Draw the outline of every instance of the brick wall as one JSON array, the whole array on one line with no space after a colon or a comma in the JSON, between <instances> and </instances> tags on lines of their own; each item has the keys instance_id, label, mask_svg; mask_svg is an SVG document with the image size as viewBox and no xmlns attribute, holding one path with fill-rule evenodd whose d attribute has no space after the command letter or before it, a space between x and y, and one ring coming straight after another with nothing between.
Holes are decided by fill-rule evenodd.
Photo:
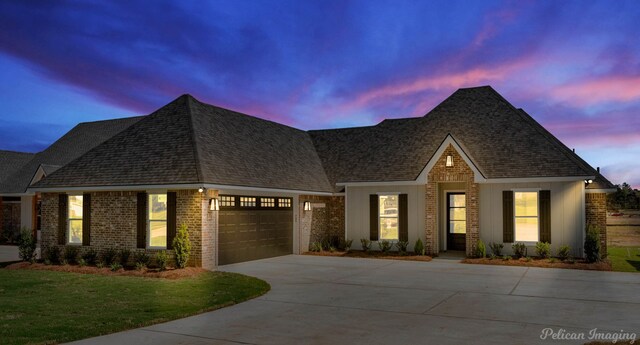
<instances>
[{"instance_id":1,"label":"brick wall","mask_svg":"<svg viewBox=\"0 0 640 345\"><path fill-rule=\"evenodd\" d=\"M306 252L309 248L309 244L321 241L328 237L336 236L343 239L345 235L345 211L344 196L323 196L301 195L299 198L299 205L301 234L302 235L300 252ZM313 209L309 211L304 211L303 206L305 201L309 201Z\"/></svg>"},{"instance_id":2,"label":"brick wall","mask_svg":"<svg viewBox=\"0 0 640 345\"><path fill-rule=\"evenodd\" d=\"M479 238L479 209L478 205L479 197L479 185L474 182L474 173L451 144L445 150L432 169L428 173L425 197L425 211L426 251L431 255L437 255L440 250L439 243L438 211L443 206L438 204L438 183L445 182L465 182L466 204L466 254L469 256L473 255ZM454 165L451 167L446 167L446 158L448 154L453 156Z\"/></svg>"},{"instance_id":3,"label":"brick wall","mask_svg":"<svg viewBox=\"0 0 640 345\"><path fill-rule=\"evenodd\" d=\"M607 204L606 193L585 193L585 207L586 223L587 225L591 224L597 226L600 230L601 253L606 254L607 252L607 234L606 230L607 228L606 224L607 208Z\"/></svg>"},{"instance_id":4,"label":"brick wall","mask_svg":"<svg viewBox=\"0 0 640 345\"><path fill-rule=\"evenodd\" d=\"M128 249L132 251L145 251L137 248L137 192L91 192L91 246L83 246L82 250L86 251L89 247L101 252L109 248L122 249ZM215 234L217 230L217 212L209 211L208 198L216 195L215 191L200 193L196 190L178 190L177 195L177 225L186 224L188 228L192 245L189 266L200 266L210 269L215 269ZM42 193L42 247L58 246L58 193ZM161 250L145 250L152 255ZM169 257L173 258L173 251L168 250Z\"/></svg>"}]
</instances>

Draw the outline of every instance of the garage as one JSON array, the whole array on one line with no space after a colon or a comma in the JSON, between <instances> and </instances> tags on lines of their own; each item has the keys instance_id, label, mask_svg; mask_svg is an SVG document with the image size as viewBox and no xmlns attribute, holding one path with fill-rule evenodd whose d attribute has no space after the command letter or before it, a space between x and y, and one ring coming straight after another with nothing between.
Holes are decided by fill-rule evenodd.
<instances>
[{"instance_id":1,"label":"garage","mask_svg":"<svg viewBox=\"0 0 640 345\"><path fill-rule=\"evenodd\" d=\"M293 252L293 203L292 198L280 197L219 195L220 210L219 214L218 255L218 264L222 265L290 254Z\"/></svg>"}]
</instances>

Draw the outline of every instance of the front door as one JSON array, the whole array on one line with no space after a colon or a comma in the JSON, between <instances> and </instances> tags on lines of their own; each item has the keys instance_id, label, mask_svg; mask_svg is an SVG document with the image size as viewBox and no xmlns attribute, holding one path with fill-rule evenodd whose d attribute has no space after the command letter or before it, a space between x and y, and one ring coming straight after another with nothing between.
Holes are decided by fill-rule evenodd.
<instances>
[{"instance_id":1,"label":"front door","mask_svg":"<svg viewBox=\"0 0 640 345\"><path fill-rule=\"evenodd\" d=\"M464 192L450 192L446 194L447 200L447 250L460 250L464 251L466 247L466 197Z\"/></svg>"}]
</instances>

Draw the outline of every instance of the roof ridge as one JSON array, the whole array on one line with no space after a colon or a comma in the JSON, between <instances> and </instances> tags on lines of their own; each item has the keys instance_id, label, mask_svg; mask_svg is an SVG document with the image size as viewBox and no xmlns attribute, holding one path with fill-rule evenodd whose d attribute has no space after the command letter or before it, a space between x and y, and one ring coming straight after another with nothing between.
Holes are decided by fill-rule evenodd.
<instances>
[{"instance_id":1,"label":"roof ridge","mask_svg":"<svg viewBox=\"0 0 640 345\"><path fill-rule=\"evenodd\" d=\"M202 168L200 162L200 153L198 149L198 146L196 138L196 132L194 123L193 119L192 102L195 98L188 94L183 95L183 97L186 98L185 104L187 109L188 118L190 123L191 133L191 138L194 154L195 163L196 167L196 175L200 183L204 183L202 172Z\"/></svg>"}]
</instances>

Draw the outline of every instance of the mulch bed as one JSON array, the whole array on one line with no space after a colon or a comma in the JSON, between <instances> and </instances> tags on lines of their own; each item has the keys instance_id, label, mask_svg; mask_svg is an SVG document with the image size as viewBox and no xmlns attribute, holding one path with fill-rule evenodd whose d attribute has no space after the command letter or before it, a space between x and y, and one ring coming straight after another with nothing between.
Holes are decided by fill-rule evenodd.
<instances>
[{"instance_id":1,"label":"mulch bed","mask_svg":"<svg viewBox=\"0 0 640 345\"><path fill-rule=\"evenodd\" d=\"M507 260L503 260L502 258L496 258L492 259L488 258L465 258L460 262L470 264L500 265L513 266L540 267L545 268L579 269L584 270L611 271L612 269L611 264L607 261L595 263L588 263L583 260L577 260L573 263L559 261L553 262L549 262L548 259L544 259L532 258L532 260L528 261L524 258Z\"/></svg>"},{"instance_id":2,"label":"mulch bed","mask_svg":"<svg viewBox=\"0 0 640 345\"><path fill-rule=\"evenodd\" d=\"M47 265L39 263L18 262L7 266L6 269L11 270L41 270L76 273L87 274L95 274L107 276L132 276L149 278L178 279L193 277L208 271L202 268L188 267L181 269L168 268L164 272L157 269L131 270L121 269L114 271L107 267L101 268L90 266L64 265Z\"/></svg>"},{"instance_id":3,"label":"mulch bed","mask_svg":"<svg viewBox=\"0 0 640 345\"><path fill-rule=\"evenodd\" d=\"M371 251L367 252L354 250L347 252L336 251L334 252L327 251L315 252L306 252L302 255L323 256L341 257L362 258L387 259L397 260L414 261L420 261L427 262L433 259L429 256L411 255L409 254L405 255L401 255L396 252L391 252L383 253L379 251Z\"/></svg>"}]
</instances>

